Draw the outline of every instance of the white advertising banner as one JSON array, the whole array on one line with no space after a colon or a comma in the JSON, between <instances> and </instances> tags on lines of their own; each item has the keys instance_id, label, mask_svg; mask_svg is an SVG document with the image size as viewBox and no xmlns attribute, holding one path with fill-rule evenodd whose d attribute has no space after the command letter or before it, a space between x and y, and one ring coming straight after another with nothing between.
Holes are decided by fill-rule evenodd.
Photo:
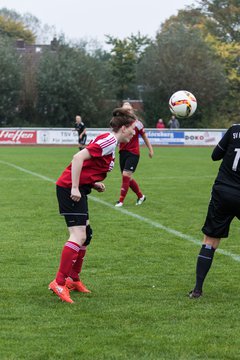
<instances>
[{"instance_id":1,"label":"white advertising banner","mask_svg":"<svg viewBox=\"0 0 240 360\"><path fill-rule=\"evenodd\" d=\"M78 144L78 135L77 131L73 130L49 130L45 129L47 130L38 130L37 133L37 143L40 144L52 144L65 145ZM93 131L88 131L87 134L87 144L90 141L103 131L95 130Z\"/></svg>"},{"instance_id":2,"label":"white advertising banner","mask_svg":"<svg viewBox=\"0 0 240 360\"><path fill-rule=\"evenodd\" d=\"M37 143L40 144L62 144L60 145L67 144L77 144L78 142L78 135L76 131L68 130L49 130L45 129L47 130L38 130L37 133Z\"/></svg>"},{"instance_id":3,"label":"white advertising banner","mask_svg":"<svg viewBox=\"0 0 240 360\"><path fill-rule=\"evenodd\" d=\"M0 128L0 144L25 145L29 144L50 145L78 145L78 135L77 131L69 128L25 128L27 129L19 128ZM146 129L146 132L152 145L161 146L216 146L226 131L222 129L215 130L211 129L196 130L192 129L180 129L174 130L168 129L164 130L152 129ZM98 135L111 130L104 128L98 129L90 128L87 131L87 139L86 144L87 144ZM143 140L140 136L140 145L144 144Z\"/></svg>"},{"instance_id":4,"label":"white advertising banner","mask_svg":"<svg viewBox=\"0 0 240 360\"><path fill-rule=\"evenodd\" d=\"M185 131L185 145L189 145L194 146L194 145L199 146L213 146L218 144L218 143L221 139L223 135L223 131Z\"/></svg>"}]
</instances>

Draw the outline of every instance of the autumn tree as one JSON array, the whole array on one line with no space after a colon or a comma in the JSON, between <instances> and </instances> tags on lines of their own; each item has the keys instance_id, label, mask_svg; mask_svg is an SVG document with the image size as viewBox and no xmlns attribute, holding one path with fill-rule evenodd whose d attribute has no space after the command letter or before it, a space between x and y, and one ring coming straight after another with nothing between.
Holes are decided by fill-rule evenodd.
<instances>
[{"instance_id":1,"label":"autumn tree","mask_svg":"<svg viewBox=\"0 0 240 360\"><path fill-rule=\"evenodd\" d=\"M13 11L8 11L8 10L4 8L0 10L0 36L3 37L7 37L14 40L21 39L25 41L27 42L25 43L31 44L35 42L35 37L31 30L28 29L21 20L16 20L16 16L13 16L13 14L18 14Z\"/></svg>"},{"instance_id":2,"label":"autumn tree","mask_svg":"<svg viewBox=\"0 0 240 360\"><path fill-rule=\"evenodd\" d=\"M186 119L181 125L185 127L194 127L201 124L203 126L211 122L213 113L219 105L227 91L227 84L223 67L217 55L212 49L204 40L199 30L190 28L177 22L162 31L158 33L155 43L149 47L138 69L138 75L145 88L144 96L144 100L146 115L150 125L154 124L157 116L170 116L168 105L168 100L173 92L183 89L191 91L198 98L199 107L194 119Z\"/></svg>"},{"instance_id":3,"label":"autumn tree","mask_svg":"<svg viewBox=\"0 0 240 360\"><path fill-rule=\"evenodd\" d=\"M240 90L240 74L239 70L240 38L240 0L205 0L197 2L199 7L191 6L184 10L180 10L177 15L169 18L162 26L162 32L175 24L183 24L190 29L198 29L201 33L205 42L210 46L217 55L225 71L226 77L228 84L228 91L218 106L213 126L218 127L229 126L230 123L238 121L240 104L239 94Z\"/></svg>"},{"instance_id":4,"label":"autumn tree","mask_svg":"<svg viewBox=\"0 0 240 360\"><path fill-rule=\"evenodd\" d=\"M240 42L240 0L201 0L199 1L201 13L205 15L208 20L206 23L206 25L211 34L220 40L227 42Z\"/></svg>"},{"instance_id":5,"label":"autumn tree","mask_svg":"<svg viewBox=\"0 0 240 360\"><path fill-rule=\"evenodd\" d=\"M206 16L207 20L204 25L208 31L208 34L205 39L215 50L221 58L225 68L229 84L229 89L228 96L223 99L221 112L225 117L229 117L231 123L239 121L239 117L240 101L239 97L240 89L240 76L239 65L240 43L240 0L201 0L200 3L202 7L201 12Z\"/></svg>"},{"instance_id":6,"label":"autumn tree","mask_svg":"<svg viewBox=\"0 0 240 360\"><path fill-rule=\"evenodd\" d=\"M21 26L22 30L17 33L11 33L11 30L9 36L12 38L19 38L25 40L26 43L34 43L35 41L42 44L48 42L53 38L56 33L55 27L47 24L43 24L38 18L30 13L21 14L12 9L10 10L6 8L0 8L0 16L5 19L5 23L11 24L15 24L18 28ZM24 33L20 32L24 29ZM25 33L25 32L27 32L27 37Z\"/></svg>"}]
</instances>

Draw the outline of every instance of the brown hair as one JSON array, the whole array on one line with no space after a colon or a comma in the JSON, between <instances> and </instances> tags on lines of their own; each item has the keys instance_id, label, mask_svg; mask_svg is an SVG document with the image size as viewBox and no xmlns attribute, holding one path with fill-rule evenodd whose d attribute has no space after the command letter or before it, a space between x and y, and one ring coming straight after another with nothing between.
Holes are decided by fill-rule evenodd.
<instances>
[{"instance_id":1,"label":"brown hair","mask_svg":"<svg viewBox=\"0 0 240 360\"><path fill-rule=\"evenodd\" d=\"M110 122L110 125L114 132L117 132L122 126L126 126L127 127L131 125L132 125L133 122L136 121L136 116L128 111L127 109L121 108L117 108L113 110L113 116Z\"/></svg>"}]
</instances>

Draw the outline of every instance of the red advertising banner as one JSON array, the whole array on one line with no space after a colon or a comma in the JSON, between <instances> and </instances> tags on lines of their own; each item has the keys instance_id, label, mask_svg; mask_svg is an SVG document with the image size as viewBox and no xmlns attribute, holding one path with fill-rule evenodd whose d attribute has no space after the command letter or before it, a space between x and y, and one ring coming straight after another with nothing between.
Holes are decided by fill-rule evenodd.
<instances>
[{"instance_id":1,"label":"red advertising banner","mask_svg":"<svg viewBox=\"0 0 240 360\"><path fill-rule=\"evenodd\" d=\"M37 131L35 130L0 130L0 145L3 144L10 144L8 145L15 144L36 144L37 142Z\"/></svg>"}]
</instances>

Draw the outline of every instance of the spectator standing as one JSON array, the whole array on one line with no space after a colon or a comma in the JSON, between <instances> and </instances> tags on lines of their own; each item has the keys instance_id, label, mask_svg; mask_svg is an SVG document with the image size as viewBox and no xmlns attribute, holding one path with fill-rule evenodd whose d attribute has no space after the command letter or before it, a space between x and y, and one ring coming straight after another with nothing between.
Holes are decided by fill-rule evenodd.
<instances>
[{"instance_id":1,"label":"spectator standing","mask_svg":"<svg viewBox=\"0 0 240 360\"><path fill-rule=\"evenodd\" d=\"M165 127L165 125L162 119L160 118L157 123L156 126L157 129L164 129Z\"/></svg>"},{"instance_id":2,"label":"spectator standing","mask_svg":"<svg viewBox=\"0 0 240 360\"><path fill-rule=\"evenodd\" d=\"M173 114L172 116L168 123L168 127L171 129L176 129L180 127L180 125L178 120Z\"/></svg>"}]
</instances>

